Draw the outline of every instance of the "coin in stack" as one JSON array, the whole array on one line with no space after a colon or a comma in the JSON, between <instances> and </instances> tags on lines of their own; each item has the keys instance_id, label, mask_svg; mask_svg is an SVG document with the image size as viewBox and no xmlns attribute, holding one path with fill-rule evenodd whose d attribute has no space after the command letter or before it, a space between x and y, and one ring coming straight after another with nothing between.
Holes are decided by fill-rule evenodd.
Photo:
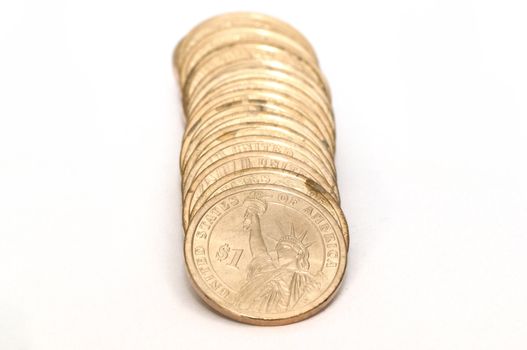
<instances>
[{"instance_id":1,"label":"coin in stack","mask_svg":"<svg viewBox=\"0 0 527 350\"><path fill-rule=\"evenodd\" d=\"M196 147L212 133L227 127L231 125L240 126L246 123L250 123L265 122L293 130L317 143L320 147L320 151L328 154L328 157L332 158L332 150L335 144L327 142L321 131L316 124L307 119L302 119L300 114L297 118L295 112L285 110L285 106L280 108L270 108L271 104L260 105L252 102L249 106L243 104L234 108L230 105L221 112L216 111L213 116L206 119L200 124L197 123L188 128L183 141L181 153L183 163L188 156L190 156Z\"/></svg>"},{"instance_id":2,"label":"coin in stack","mask_svg":"<svg viewBox=\"0 0 527 350\"><path fill-rule=\"evenodd\" d=\"M335 171L334 165L326 154L322 153L318 145L308 138L294 130L276 126L265 122L259 123L244 123L242 126L238 125L232 125L207 135L204 140L200 142L194 150L184 162L181 169L183 175L188 169L187 164L194 164L205 152L225 142L229 142L235 139L250 136L257 137L262 136L288 140L296 143L308 152L314 155L317 160L320 161L320 166L324 167L329 170L334 175ZM186 176L182 176L185 180Z\"/></svg>"},{"instance_id":3,"label":"coin in stack","mask_svg":"<svg viewBox=\"0 0 527 350\"><path fill-rule=\"evenodd\" d=\"M193 93L197 90L196 86L204 81L211 80L223 74L244 69L256 69L260 68L278 71L293 75L304 80L306 82L313 82L315 86L325 92L326 88L319 71L299 60L294 60L295 57L287 57L287 53L282 50L277 49L267 45L246 44L242 45L236 45L220 50L213 55L201 61L193 70L189 76L185 86L185 93L192 99Z\"/></svg>"},{"instance_id":4,"label":"coin in stack","mask_svg":"<svg viewBox=\"0 0 527 350\"><path fill-rule=\"evenodd\" d=\"M310 99L314 103L328 115L331 115L331 110L327 96L320 91L317 87L310 84L309 80L298 77L292 74L269 68L254 68L254 67L224 73L215 77L200 86L199 91L189 100L194 102L194 105L200 103L202 98L212 92L219 93L216 89L221 88L225 90L229 88L231 84L235 84L238 88L257 85L260 89L262 86L257 83L264 82L274 84L282 84L284 89L294 91L295 96L299 96ZM188 111L192 111L191 104Z\"/></svg>"},{"instance_id":5,"label":"coin in stack","mask_svg":"<svg viewBox=\"0 0 527 350\"><path fill-rule=\"evenodd\" d=\"M209 79L214 77L227 71L233 71L244 68L259 68L274 69L301 76L313 81L316 85L329 96L329 89L322 74L315 66L311 65L284 50L268 45L249 43L244 44L238 44L220 49L215 52L198 63L190 73L187 80L181 84L184 95L191 96L196 89L196 85L204 79Z\"/></svg>"},{"instance_id":6,"label":"coin in stack","mask_svg":"<svg viewBox=\"0 0 527 350\"><path fill-rule=\"evenodd\" d=\"M233 319L248 323L263 325L279 325L299 321L313 315L329 303L341 283L346 264L346 244L340 228L334 218L324 207L308 196L289 188L275 185L249 185L228 190L211 199L199 209L189 229L185 242L185 255L192 283L205 302L219 312Z\"/></svg>"},{"instance_id":7,"label":"coin in stack","mask_svg":"<svg viewBox=\"0 0 527 350\"><path fill-rule=\"evenodd\" d=\"M193 118L189 122L188 133L197 131L204 128L223 117L234 114L234 109L239 110L246 107L248 111L261 112L268 112L274 114L278 114L287 117L305 125L319 135L320 140L327 146L332 155L335 147L334 138L328 140L327 138L334 134L334 130L325 128L319 120L316 114L310 112L307 105L309 105L307 101L303 104L288 98L288 96L276 91L248 90L241 92L232 92L207 102L200 110L193 114Z\"/></svg>"},{"instance_id":8,"label":"coin in stack","mask_svg":"<svg viewBox=\"0 0 527 350\"><path fill-rule=\"evenodd\" d=\"M228 156L248 152L271 152L286 155L299 160L310 166L324 177L336 181L332 172L328 169L317 159L312 157L312 153L306 150L300 145L293 142L275 137L268 137L261 135L256 135L245 137L239 137L223 142L215 147L210 148L194 162L192 167L187 167L182 175L183 179L193 179L207 167L213 163ZM187 183L183 183L184 189Z\"/></svg>"},{"instance_id":9,"label":"coin in stack","mask_svg":"<svg viewBox=\"0 0 527 350\"><path fill-rule=\"evenodd\" d=\"M207 131L202 140L196 141L193 148L183 161L181 167L182 175L188 171L188 164L194 164L206 152L210 149L217 146L222 143L231 141L240 137L255 136L271 137L280 139L284 139L297 144L308 152L312 153L325 169L329 169L333 177L335 176L335 167L328 152L323 152L324 147L323 144L319 143L294 129L287 128L282 125L278 126L274 124L271 124L269 120L261 120L259 121L248 119L249 121L242 124L226 125Z\"/></svg>"},{"instance_id":10,"label":"coin in stack","mask_svg":"<svg viewBox=\"0 0 527 350\"><path fill-rule=\"evenodd\" d=\"M185 81L189 73L200 60L217 50L235 44L256 42L273 46L287 51L301 59L311 63L316 66L318 63L316 57L308 50L300 45L295 41L281 33L264 29L249 27L238 27L234 28L225 28L209 34L189 47L180 61L178 68L182 81Z\"/></svg>"},{"instance_id":11,"label":"coin in stack","mask_svg":"<svg viewBox=\"0 0 527 350\"><path fill-rule=\"evenodd\" d=\"M200 113L199 106L222 96L234 93L241 95L246 91L266 91L280 94L286 98L290 105L296 105L298 109L302 109L306 110L304 116L312 116L326 133L328 138L334 138L334 127L331 122L332 118L332 113L326 102L319 98L314 93L310 95L311 91L308 86L304 85L302 87L294 86L293 78L289 77L287 81L281 82L274 81L268 78L256 78L240 77L240 80L228 81L224 82L221 86L214 89L209 94L205 95L194 104L188 104L188 113L192 115Z\"/></svg>"},{"instance_id":12,"label":"coin in stack","mask_svg":"<svg viewBox=\"0 0 527 350\"><path fill-rule=\"evenodd\" d=\"M175 53L175 60L179 68L181 59L186 55L186 50L196 42L200 40L205 36L209 35L222 28L229 28L241 26L250 26L275 31L286 34L301 44L314 55L314 51L306 38L294 28L283 22L267 16L253 13L229 13L231 14L216 16L205 21L196 26L179 44Z\"/></svg>"},{"instance_id":13,"label":"coin in stack","mask_svg":"<svg viewBox=\"0 0 527 350\"><path fill-rule=\"evenodd\" d=\"M278 106L274 103L266 103L251 101L249 104L243 103L239 105L237 103L233 105L230 99L227 103L227 108L219 110L216 109L211 112L213 116L206 118L202 123L193 125L185 136L194 137L191 141L185 142L182 147L183 157L189 157L202 140L206 140L207 136L216 131L223 129L229 125L236 124L242 127L242 123L253 123L261 121L270 123L273 122L279 126L288 127L294 130L317 143L323 152L327 152L331 158L331 151L332 145L325 142L325 134L318 123L307 118L303 118L301 113L284 105Z\"/></svg>"}]
</instances>

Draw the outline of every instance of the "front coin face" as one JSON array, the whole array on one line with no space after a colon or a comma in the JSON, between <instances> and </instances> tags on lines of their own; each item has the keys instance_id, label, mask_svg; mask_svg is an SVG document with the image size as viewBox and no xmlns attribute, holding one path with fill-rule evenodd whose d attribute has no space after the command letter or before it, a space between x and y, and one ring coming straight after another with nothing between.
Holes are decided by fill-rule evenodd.
<instances>
[{"instance_id":1,"label":"front coin face","mask_svg":"<svg viewBox=\"0 0 527 350\"><path fill-rule=\"evenodd\" d=\"M346 247L339 225L327 210L307 195L277 185L249 185L224 192L212 199L196 213L189 227L185 242L185 252L188 272L196 289L205 302L222 314L241 322L263 325L276 325L293 323L314 315L329 303L341 283L346 264Z\"/></svg>"}]
</instances>

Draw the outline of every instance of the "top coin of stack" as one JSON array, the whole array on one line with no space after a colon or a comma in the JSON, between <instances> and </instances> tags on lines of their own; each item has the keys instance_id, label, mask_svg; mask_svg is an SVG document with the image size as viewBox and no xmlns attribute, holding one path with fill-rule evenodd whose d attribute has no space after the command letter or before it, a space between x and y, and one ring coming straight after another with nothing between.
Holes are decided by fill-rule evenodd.
<instances>
[{"instance_id":1,"label":"top coin of stack","mask_svg":"<svg viewBox=\"0 0 527 350\"><path fill-rule=\"evenodd\" d=\"M274 18L255 13L232 13L214 17L198 25L178 44L174 56L174 65L179 77L186 120L186 128L182 145L180 162L182 178L183 210L183 223L185 231L185 261L193 286L206 303L222 314L239 321L262 325L278 325L300 321L318 312L332 299L342 280L347 260L348 227L340 206L334 162L335 146L335 127L329 89L321 72L313 49L303 35L287 24Z\"/></svg>"}]
</instances>

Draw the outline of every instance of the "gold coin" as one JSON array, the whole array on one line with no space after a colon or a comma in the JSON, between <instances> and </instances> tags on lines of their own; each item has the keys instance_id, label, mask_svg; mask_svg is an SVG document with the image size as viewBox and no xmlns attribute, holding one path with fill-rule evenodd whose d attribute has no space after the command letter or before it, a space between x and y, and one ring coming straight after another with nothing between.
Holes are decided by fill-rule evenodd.
<instances>
[{"instance_id":1,"label":"gold coin","mask_svg":"<svg viewBox=\"0 0 527 350\"><path fill-rule=\"evenodd\" d=\"M226 65L212 72L206 76L196 84L194 90L186 92L189 101L194 101L199 100L199 96L204 94L202 90L211 86L219 85L224 81L249 79L254 77L258 77L262 79L267 79L273 81L283 82L296 87L306 87L310 89L309 93L313 96L314 99L323 101L324 104L331 104L330 98L325 93L323 88L307 75L303 75L293 69L287 69L287 66L279 67L274 67L271 64L267 65L262 64L262 61L257 61L261 64L254 64L250 61L244 61L240 64L236 63L235 65L229 66Z\"/></svg>"},{"instance_id":2,"label":"gold coin","mask_svg":"<svg viewBox=\"0 0 527 350\"><path fill-rule=\"evenodd\" d=\"M290 75L268 69L251 69L244 71L238 70L221 76L201 87L198 93L188 100L192 102L187 105L188 112L191 113L199 105L205 101L207 96L213 98L215 94L220 94L225 90L233 91L232 85L239 89L251 87L256 88L268 88L266 83L283 86L296 95L298 99L311 104L317 108L318 113L323 117L322 121L328 129L334 131L334 125L333 112L331 108L330 103L320 90L314 89L309 85L300 80Z\"/></svg>"},{"instance_id":3,"label":"gold coin","mask_svg":"<svg viewBox=\"0 0 527 350\"><path fill-rule=\"evenodd\" d=\"M311 153L316 159L320 161L325 168L330 170L331 174L335 174L335 168L333 163L327 154L322 152L317 145L310 140L293 130L264 123L245 123L242 125L234 125L230 127L224 128L206 136L203 140L201 140L195 149L181 165L181 173L184 174L187 172L187 163L191 166L209 150L237 138L251 137L273 137L279 139L284 139L302 146L306 151Z\"/></svg>"},{"instance_id":4,"label":"gold coin","mask_svg":"<svg viewBox=\"0 0 527 350\"><path fill-rule=\"evenodd\" d=\"M318 65L316 58L311 55L308 51L296 42L283 34L269 31L264 29L247 27L245 28L229 28L221 30L212 34L189 50L188 54L182 59L181 64L178 68L183 85L190 71L203 59L221 49L239 43L255 43L266 44L280 48L291 53L299 58L316 66Z\"/></svg>"},{"instance_id":5,"label":"gold coin","mask_svg":"<svg viewBox=\"0 0 527 350\"><path fill-rule=\"evenodd\" d=\"M307 100L297 100L290 95L288 96L281 92L274 90L266 90L260 89L259 92L266 93L268 99L265 103L261 100L246 104L252 105L253 109L257 108L263 112L278 113L297 119L302 122L309 122L313 130L318 131L324 140L335 140L335 131L327 120L325 123L322 121L324 117L313 103ZM217 99L213 96L210 97L212 100L204 106L201 112L203 123L207 123L210 120L216 118L217 113L216 108L221 102L226 95L229 99L233 96L244 96L244 91L230 91L220 95ZM288 103L281 103L280 98L287 99L291 102ZM257 90L249 89L245 91L253 92ZM268 101L271 96L272 101Z\"/></svg>"},{"instance_id":6,"label":"gold coin","mask_svg":"<svg viewBox=\"0 0 527 350\"><path fill-rule=\"evenodd\" d=\"M192 128L188 128L185 133L181 149L181 157L182 161L188 157L200 143L203 140L210 134L222 128L232 125L241 125L243 123L265 122L263 123L273 124L278 127L282 126L288 129L296 130L300 134L316 143L320 145L322 152L327 152L329 158L332 159L334 145L326 141L328 139L308 120L296 119L281 111L274 108L270 110L268 103L265 108L258 109L259 106L252 106L249 110L244 106L228 109L211 117L196 125Z\"/></svg>"},{"instance_id":7,"label":"gold coin","mask_svg":"<svg viewBox=\"0 0 527 350\"><path fill-rule=\"evenodd\" d=\"M187 222L190 215L190 208L195 205L196 201L206 189L221 178L242 169L259 167L281 169L302 175L306 177L316 184L320 186L334 198L340 204L338 190L335 182L323 177L307 164L295 158L286 155L270 152L261 152L243 152L225 157L211 164L197 175L183 190L183 217Z\"/></svg>"},{"instance_id":8,"label":"gold coin","mask_svg":"<svg viewBox=\"0 0 527 350\"><path fill-rule=\"evenodd\" d=\"M284 130L294 130L305 138L311 139L313 144L316 144L320 153L314 153L314 156L321 159L329 159L331 155L328 150L324 151L323 147L325 146L322 142L311 138L312 137L317 137L308 129L294 120L278 115L260 112L252 114L245 113L240 115L236 115L230 119L220 119L216 124L211 126L208 130L201 133L196 134L195 143L189 143L183 142L183 146L188 146L187 151L181 154L182 159L180 160L184 163L186 159L191 159L193 154L203 141L209 139L209 135L215 135L220 133L227 128L234 127L240 127L245 124L250 124L248 126L256 123L260 124L264 123L272 125L276 127L285 127ZM319 156L321 154L325 154L324 158ZM189 162L186 166L193 166Z\"/></svg>"},{"instance_id":9,"label":"gold coin","mask_svg":"<svg viewBox=\"0 0 527 350\"><path fill-rule=\"evenodd\" d=\"M264 65L288 71L293 71L299 75L305 76L314 82L328 95L328 90L325 79L317 66L304 61L295 56L290 53L279 48L264 44L238 43L237 44L217 50L214 54L206 57L195 66L190 73L182 86L182 90L185 95L191 94L195 89L195 85L201 80L215 74L224 68L236 70L236 67L242 65L252 65L259 66Z\"/></svg>"},{"instance_id":10,"label":"gold coin","mask_svg":"<svg viewBox=\"0 0 527 350\"><path fill-rule=\"evenodd\" d=\"M326 209L308 196L293 190L274 185L252 185L226 191L213 198L200 209L192 221L185 239L185 259L188 272L195 289L205 302L218 312L237 321L260 325L281 325L296 322L314 315L331 301L342 281L347 262L346 247L340 227Z\"/></svg>"},{"instance_id":11,"label":"gold coin","mask_svg":"<svg viewBox=\"0 0 527 350\"><path fill-rule=\"evenodd\" d=\"M315 54L309 42L300 33L290 26L282 22L259 18L255 18L247 13L242 13L238 14L233 14L221 15L201 23L192 29L180 42L177 46L174 57L174 63L181 64L183 57L187 55L190 47L194 46L206 37L220 29L236 27L240 26L245 27L254 27L278 32L288 36L300 43L315 56Z\"/></svg>"},{"instance_id":12,"label":"gold coin","mask_svg":"<svg viewBox=\"0 0 527 350\"><path fill-rule=\"evenodd\" d=\"M221 81L231 79L233 74L238 74L242 76L249 74L257 74L270 80L277 81L285 81L290 80L289 84L293 84L297 86L308 86L313 92L317 98L322 100L326 105L331 105L330 97L325 92L325 88L311 77L296 70L292 67L282 63L276 64L276 61L250 60L238 62L231 65L223 65L212 71L208 74L198 81L191 81L194 85L186 93L187 102L201 99L199 95L203 95L203 90L219 84Z\"/></svg>"},{"instance_id":13,"label":"gold coin","mask_svg":"<svg viewBox=\"0 0 527 350\"><path fill-rule=\"evenodd\" d=\"M269 168L248 168L233 173L220 179L204 191L190 210L190 222L198 209L205 205L211 198L216 196L225 191L235 188L249 185L264 184L269 184L278 185L296 190L307 195L326 208L337 221L342 231L347 248L349 244L349 230L347 222L343 213L340 207L329 194L322 187L315 184L309 179L301 175L284 170L280 170Z\"/></svg>"},{"instance_id":14,"label":"gold coin","mask_svg":"<svg viewBox=\"0 0 527 350\"><path fill-rule=\"evenodd\" d=\"M283 112L302 121L307 121L313 124L314 129L320 130L323 135L328 139L333 139L334 135L334 130L322 122L324 116L310 109L315 107L306 100L297 99L293 96L291 91L280 91L270 88L251 88L250 86L246 89L240 88L233 91L227 91L215 96L211 96L202 102L198 109L189 114L188 123L188 127L193 127L194 124L203 122L214 117L217 113L232 107L250 106L251 107L269 111L279 109Z\"/></svg>"},{"instance_id":15,"label":"gold coin","mask_svg":"<svg viewBox=\"0 0 527 350\"><path fill-rule=\"evenodd\" d=\"M297 75L305 76L314 82L328 95L329 89L323 76L318 67L302 60L286 51L279 48L264 44L238 43L237 44L219 49L212 55L207 56L194 67L181 87L184 95L191 95L194 90L197 83L204 78L212 76L223 69L236 70L238 66L245 65L261 66L263 65L287 71L294 71Z\"/></svg>"},{"instance_id":16,"label":"gold coin","mask_svg":"<svg viewBox=\"0 0 527 350\"><path fill-rule=\"evenodd\" d=\"M201 125L211 122L219 117L220 112L224 112L233 107L247 107L254 110L255 109L272 113L278 113L294 118L303 123L315 132L319 133L324 140L330 143L331 150L334 151L334 130L322 122L325 117L316 112L315 108L309 101L296 99L291 91L280 91L270 88L265 90L263 87L258 89L252 89L228 91L209 98L194 112L189 114L188 123L188 129L193 129L197 123Z\"/></svg>"},{"instance_id":17,"label":"gold coin","mask_svg":"<svg viewBox=\"0 0 527 350\"><path fill-rule=\"evenodd\" d=\"M199 24L187 34L185 38L181 40L176 49L175 62L179 61L188 53L188 49L204 38L220 29L243 26L242 27L250 26L254 27L282 33L297 41L315 56L315 53L311 45L303 35L291 26L286 23L271 17L263 15L251 13L231 13L217 16L216 16Z\"/></svg>"},{"instance_id":18,"label":"gold coin","mask_svg":"<svg viewBox=\"0 0 527 350\"><path fill-rule=\"evenodd\" d=\"M267 167L287 170L301 174L311 179L323 187L338 201L338 191L336 187L336 182L332 177L327 178L323 177L310 163L307 163L303 156L298 152L292 156L283 153L266 151L246 151L231 154L225 157L219 159L202 169L192 178L186 178L182 183L183 199L185 200L190 196L199 196L203 190L220 177L238 170L250 167ZM268 159L263 158L268 157Z\"/></svg>"},{"instance_id":19,"label":"gold coin","mask_svg":"<svg viewBox=\"0 0 527 350\"><path fill-rule=\"evenodd\" d=\"M331 104L330 98L326 94L323 87L317 82L307 75L303 75L284 64L278 65L260 60L258 65L253 61L243 61L232 66L225 65L218 69L211 72L205 76L193 86L192 90L185 91L185 95L187 99L186 103L192 102L195 103L201 100L200 96L205 95L202 90L215 85L221 87L224 80L227 83L234 80L240 81L261 78L259 79L268 80L274 83L286 84L291 88L301 89L302 92L314 100L319 101L326 106ZM304 91L306 87L309 91Z\"/></svg>"},{"instance_id":20,"label":"gold coin","mask_svg":"<svg viewBox=\"0 0 527 350\"><path fill-rule=\"evenodd\" d=\"M299 145L283 139L258 135L259 136L251 136L243 138L236 138L229 141L225 141L213 148L208 149L205 153L194 162L191 167L187 167L182 174L182 187L185 192L188 188L188 186L203 169L215 162L232 155L247 152L266 152L282 154L296 159L308 165L323 177L334 183L336 182L335 174L324 167L322 161L317 159L312 153L307 152Z\"/></svg>"},{"instance_id":21,"label":"gold coin","mask_svg":"<svg viewBox=\"0 0 527 350\"><path fill-rule=\"evenodd\" d=\"M211 149L215 149L219 146L232 142L240 138L247 139L250 137L257 140L261 137L266 138L275 138L279 140L285 140L294 144L311 154L316 160L321 162L323 167L329 170L330 174L335 174L335 167L332 161L319 150L317 145L310 140L299 134L296 131L263 123L245 123L242 125L235 125L231 127L222 128L209 134L200 142L181 167L181 173L184 174L188 173L188 164L193 168L198 159L203 158L205 153L211 153Z\"/></svg>"},{"instance_id":22,"label":"gold coin","mask_svg":"<svg viewBox=\"0 0 527 350\"><path fill-rule=\"evenodd\" d=\"M198 110L210 109L218 101L217 97L221 100L223 95L233 96L230 94L243 95L244 91L268 91L275 96L282 97L282 101L287 98L290 102L286 106L287 109L293 109L295 115L301 117L303 121L306 117L312 120L328 139L335 139L335 130L333 121L332 112L326 105L323 105L323 101L317 100L312 96L309 96L309 90L306 86L303 93L298 87L287 86L287 83L280 83L268 81L258 78L254 79L236 80L221 84L221 87L212 90L208 95L204 95L202 100L194 105L189 105L189 114L194 115L199 113L193 114L193 107L197 107ZM280 91L271 87L277 84L287 88ZM257 104L261 105L260 100ZM280 104L284 106L285 102ZM268 104L273 106L273 103Z\"/></svg>"},{"instance_id":23,"label":"gold coin","mask_svg":"<svg viewBox=\"0 0 527 350\"><path fill-rule=\"evenodd\" d=\"M200 50L212 43L215 51L219 47L240 42L269 43L283 48L304 59L312 62L318 65L318 60L315 54L283 32L267 28L256 26L250 23L246 23L231 27L220 28L212 32L198 40L194 40L192 47L189 47L185 56L181 56L179 68L184 70L186 65L193 65L189 62L196 62L203 58L199 54ZM194 61L188 58L194 55L198 59Z\"/></svg>"},{"instance_id":24,"label":"gold coin","mask_svg":"<svg viewBox=\"0 0 527 350\"><path fill-rule=\"evenodd\" d=\"M231 127L240 127L239 123L236 122L240 120L244 123L246 121L251 124L246 126L252 127L252 124L258 124L261 130L264 126L263 123L271 123L275 120L282 122L283 118L270 115L264 115L260 113L259 115L255 116L247 115L242 118L234 118L218 128L207 135L214 135L219 134ZM321 145L316 145L312 142L304 146L316 146L315 150L310 148L298 146L305 151L304 153L308 152L314 159L323 164L324 167L334 173L333 168L327 166L328 162L327 160L329 156L325 155L321 149ZM195 161L200 158L200 154L195 154L197 150L202 152L206 152L209 150L202 148L197 149L193 148L189 150L187 159ZM274 132L270 133L264 131L264 134L271 134L266 138L269 140L276 135ZM184 174L187 167L193 167L195 163L188 162L184 169ZM292 141L281 139L293 145L297 145ZM209 136L204 136L203 140L209 141ZM231 143L236 143L236 141L225 140ZM306 132L305 130L301 130L298 132ZM292 122L290 126L295 126ZM199 147L200 143L195 146ZM252 135L258 137L259 135ZM235 140L235 137L231 138Z\"/></svg>"}]
</instances>

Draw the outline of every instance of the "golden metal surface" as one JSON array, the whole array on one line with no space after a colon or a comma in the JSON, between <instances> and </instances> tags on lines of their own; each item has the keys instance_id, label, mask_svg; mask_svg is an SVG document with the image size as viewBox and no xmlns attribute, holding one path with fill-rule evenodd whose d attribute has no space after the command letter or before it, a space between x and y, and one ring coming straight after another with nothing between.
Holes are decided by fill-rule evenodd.
<instances>
[{"instance_id":1,"label":"golden metal surface","mask_svg":"<svg viewBox=\"0 0 527 350\"><path fill-rule=\"evenodd\" d=\"M327 305L334 296L341 283L347 263L345 242L339 226L329 212L309 197L291 189L275 185L250 185L226 191L215 197L199 210L189 227L188 234L185 238L185 250L186 266L195 289L207 304L220 313L238 321L259 325L280 325L297 322L311 316Z\"/></svg>"}]
</instances>

